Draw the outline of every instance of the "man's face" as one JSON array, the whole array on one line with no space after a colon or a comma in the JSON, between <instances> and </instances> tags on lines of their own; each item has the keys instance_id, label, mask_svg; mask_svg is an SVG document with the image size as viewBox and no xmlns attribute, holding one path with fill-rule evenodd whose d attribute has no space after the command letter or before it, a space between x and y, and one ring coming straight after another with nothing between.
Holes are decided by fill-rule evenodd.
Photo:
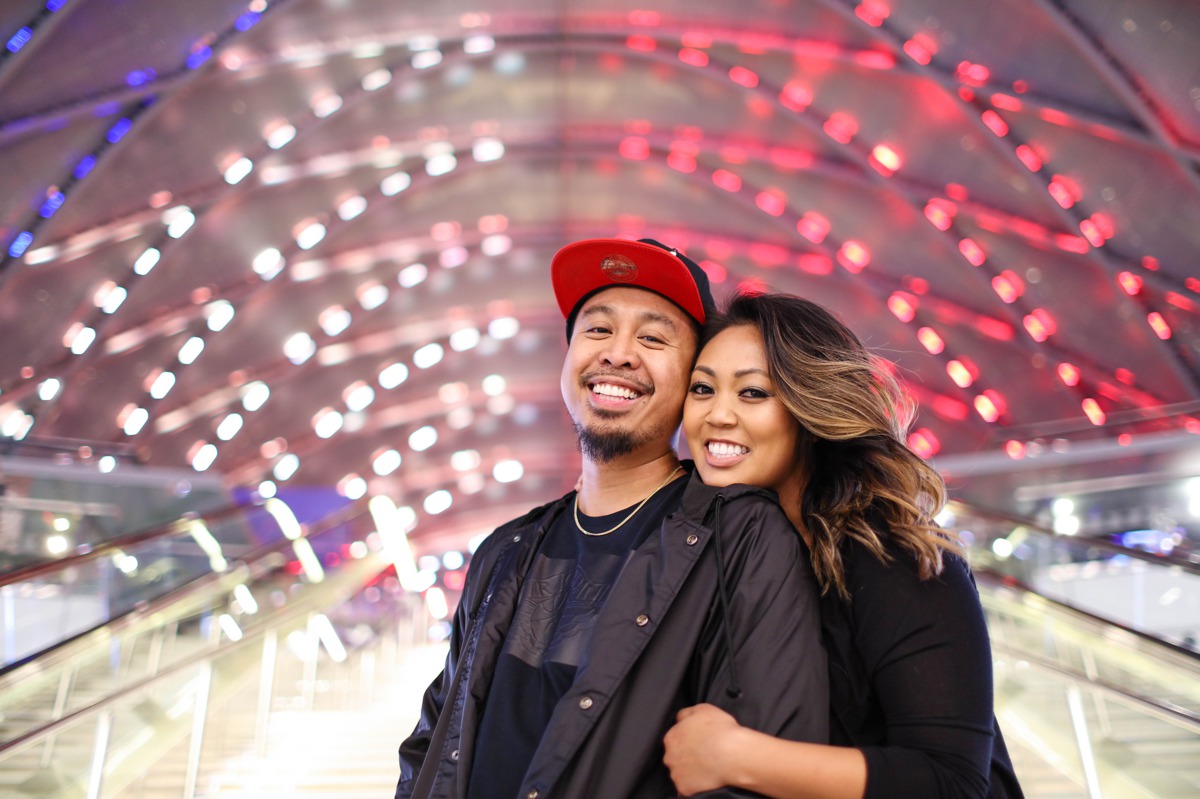
<instances>
[{"instance_id":1,"label":"man's face","mask_svg":"<svg viewBox=\"0 0 1200 799\"><path fill-rule=\"evenodd\" d=\"M636 288L616 287L603 290L587 299L577 315L561 377L562 395L579 435L582 453L588 458L602 463L644 450L649 453L671 448L680 420L697 341L691 319L672 302L652 292Z\"/></svg>"}]
</instances>

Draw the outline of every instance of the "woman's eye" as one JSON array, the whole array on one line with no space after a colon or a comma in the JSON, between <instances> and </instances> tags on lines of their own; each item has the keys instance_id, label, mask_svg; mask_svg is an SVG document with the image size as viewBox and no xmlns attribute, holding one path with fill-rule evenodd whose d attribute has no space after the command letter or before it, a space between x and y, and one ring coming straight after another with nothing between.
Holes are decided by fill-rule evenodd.
<instances>
[{"instance_id":1,"label":"woman's eye","mask_svg":"<svg viewBox=\"0 0 1200 799\"><path fill-rule=\"evenodd\" d=\"M752 399L765 399L771 395L763 389L754 388L743 389L743 395Z\"/></svg>"},{"instance_id":2,"label":"woman's eye","mask_svg":"<svg viewBox=\"0 0 1200 799\"><path fill-rule=\"evenodd\" d=\"M697 382L699 383L693 383L689 389L690 393L707 395L712 393L712 390L710 386L706 384Z\"/></svg>"}]
</instances>

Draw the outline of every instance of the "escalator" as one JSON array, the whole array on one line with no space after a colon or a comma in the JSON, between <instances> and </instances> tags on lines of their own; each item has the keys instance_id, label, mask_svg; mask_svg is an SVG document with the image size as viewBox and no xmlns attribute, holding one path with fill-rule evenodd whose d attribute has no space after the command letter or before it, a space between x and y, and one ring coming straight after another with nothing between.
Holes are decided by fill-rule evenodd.
<instances>
[{"instance_id":1,"label":"escalator","mask_svg":"<svg viewBox=\"0 0 1200 799\"><path fill-rule=\"evenodd\" d=\"M445 646L429 643L428 630L437 623L420 593L400 584L413 568L410 555L376 530L387 528L360 502L304 527L277 504L187 518L121 548L149 567L158 552L177 561L202 560L208 568L153 598L141 597L119 615L0 670L0 795L8 797L255 797L385 797L395 784L395 748L415 722L420 693L440 667ZM1195 565L1079 541L1075 550L1045 531L958 505L954 526L966 532L995 651L996 710L1027 796L1048 799L1200 796L1200 658L1183 642L1166 640L1123 619L1106 619L1030 589L1042 571L1068 563L1074 568L1123 569L1166 570L1172 579L1197 579ZM0 590L33 594L84 575L89 563L114 562L113 551L98 549L83 559L0 577ZM276 525L273 544L248 546L229 558L214 531L222 525Z\"/></svg>"}]
</instances>

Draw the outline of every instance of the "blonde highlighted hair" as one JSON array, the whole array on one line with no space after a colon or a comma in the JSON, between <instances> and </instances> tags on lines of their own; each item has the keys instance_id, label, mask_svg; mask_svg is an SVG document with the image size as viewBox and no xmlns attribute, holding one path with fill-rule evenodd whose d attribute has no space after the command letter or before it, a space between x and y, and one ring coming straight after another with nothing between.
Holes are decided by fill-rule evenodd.
<instances>
[{"instance_id":1,"label":"blonde highlighted hair","mask_svg":"<svg viewBox=\"0 0 1200 799\"><path fill-rule=\"evenodd\" d=\"M785 294L740 294L706 329L703 344L728 327L750 325L761 333L776 395L802 427L797 447L798 467L805 472L799 515L810 538L814 570L824 593L832 590L848 598L841 547L848 539L859 542L882 561L890 558L885 545L889 541L913 554L922 580L941 573L945 551L960 553L959 541L933 522L946 500L945 484L938 472L906 446L906 437L915 409L886 362L871 354L855 334L825 308L805 299Z\"/></svg>"}]
</instances>

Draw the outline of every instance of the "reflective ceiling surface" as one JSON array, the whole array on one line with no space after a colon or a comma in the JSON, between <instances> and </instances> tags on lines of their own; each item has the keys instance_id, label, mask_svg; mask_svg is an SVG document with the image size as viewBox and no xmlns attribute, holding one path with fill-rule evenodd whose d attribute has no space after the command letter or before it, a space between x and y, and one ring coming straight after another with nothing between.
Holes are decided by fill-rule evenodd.
<instances>
[{"instance_id":1,"label":"reflective ceiling surface","mask_svg":"<svg viewBox=\"0 0 1200 799\"><path fill-rule=\"evenodd\" d=\"M7 0L0 11L0 432L29 446L88 443L91 455L220 473L232 484L328 484L353 497L384 492L415 511L419 532L476 531L571 487L579 460L557 387L565 340L548 281L548 260L560 245L588 236L653 237L684 250L708 270L720 300L744 286L800 293L832 308L906 376L921 410L910 445L928 458L1021 458L1200 434L1200 8L1191 2L1075 0L541 2L423 3L374 0L125 0Z\"/></svg>"}]
</instances>

